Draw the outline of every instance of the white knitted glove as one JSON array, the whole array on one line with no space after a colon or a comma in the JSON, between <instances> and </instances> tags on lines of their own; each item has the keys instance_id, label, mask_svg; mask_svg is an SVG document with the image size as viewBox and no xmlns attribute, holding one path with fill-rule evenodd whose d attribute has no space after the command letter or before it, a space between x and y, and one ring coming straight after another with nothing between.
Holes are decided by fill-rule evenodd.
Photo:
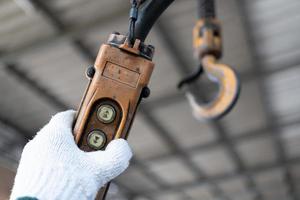
<instances>
[{"instance_id":1,"label":"white knitted glove","mask_svg":"<svg viewBox=\"0 0 300 200\"><path fill-rule=\"evenodd\" d=\"M88 200L94 199L97 193L98 189L117 176L127 168L132 155L130 148L125 140L119 139L112 141L107 147L105 151L87 152L82 152L76 145L72 133L72 125L74 118L75 111L67 111L55 115L45 127L38 132L34 139L27 143L24 148L16 176L14 185L10 199L14 200L20 197L35 197L41 200Z\"/></svg>"}]
</instances>

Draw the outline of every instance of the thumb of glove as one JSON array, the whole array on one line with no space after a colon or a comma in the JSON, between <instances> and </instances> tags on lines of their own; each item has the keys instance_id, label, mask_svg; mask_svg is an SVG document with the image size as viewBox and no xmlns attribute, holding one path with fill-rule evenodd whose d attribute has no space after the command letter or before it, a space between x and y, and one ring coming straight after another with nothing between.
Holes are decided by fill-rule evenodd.
<instances>
[{"instance_id":1,"label":"thumb of glove","mask_svg":"<svg viewBox=\"0 0 300 200\"><path fill-rule=\"evenodd\" d=\"M101 181L103 185L116 177L126 170L125 169L129 166L129 162L132 157L132 152L126 140L122 139L118 139L111 141L108 145L105 151L101 151L89 152L88 155L92 163L92 165L95 170L96 176L99 181Z\"/></svg>"}]
</instances>

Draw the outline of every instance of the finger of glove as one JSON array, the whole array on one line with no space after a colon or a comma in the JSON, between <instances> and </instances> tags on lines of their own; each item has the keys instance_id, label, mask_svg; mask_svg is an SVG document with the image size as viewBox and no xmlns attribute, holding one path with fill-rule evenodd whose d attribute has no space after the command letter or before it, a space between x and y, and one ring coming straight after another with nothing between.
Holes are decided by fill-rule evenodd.
<instances>
[{"instance_id":1,"label":"finger of glove","mask_svg":"<svg viewBox=\"0 0 300 200\"><path fill-rule=\"evenodd\" d=\"M24 148L23 153L29 152L29 154L36 151L36 154L44 155L46 153L57 152L59 149L63 151L72 151L76 150L76 145L72 133L72 125L75 113L74 111L70 110L63 112L59 113L52 117L49 123L42 128L32 140L28 142Z\"/></svg>"},{"instance_id":2,"label":"finger of glove","mask_svg":"<svg viewBox=\"0 0 300 200\"><path fill-rule=\"evenodd\" d=\"M48 124L44 126L38 134L46 134L50 132L53 133L65 133L65 129L66 130L70 131L72 129L72 125L74 120L75 114L76 112L73 110L70 110L66 111L58 113L52 117Z\"/></svg>"},{"instance_id":3,"label":"finger of glove","mask_svg":"<svg viewBox=\"0 0 300 200\"><path fill-rule=\"evenodd\" d=\"M118 139L111 141L108 145L105 151L99 151L87 153L91 156L97 170L99 178L106 179L105 182L107 182L116 177L124 171L128 167L130 159L132 158L132 152L130 147L129 146L127 141L123 139Z\"/></svg>"},{"instance_id":4,"label":"finger of glove","mask_svg":"<svg viewBox=\"0 0 300 200\"><path fill-rule=\"evenodd\" d=\"M37 134L37 136L32 140L35 141L44 140L45 142L47 141L53 143L53 142L68 143L74 143L74 147L75 145L74 140L72 132L72 125L74 120L75 112L76 111L70 110L62 112L61 112L53 116L48 124L43 127Z\"/></svg>"}]
</instances>

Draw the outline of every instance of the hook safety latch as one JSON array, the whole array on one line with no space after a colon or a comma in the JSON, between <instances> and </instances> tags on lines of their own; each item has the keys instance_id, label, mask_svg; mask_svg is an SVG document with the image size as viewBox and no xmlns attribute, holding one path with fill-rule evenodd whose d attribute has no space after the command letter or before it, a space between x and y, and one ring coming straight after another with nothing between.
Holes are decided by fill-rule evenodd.
<instances>
[{"instance_id":1,"label":"hook safety latch","mask_svg":"<svg viewBox=\"0 0 300 200\"><path fill-rule=\"evenodd\" d=\"M240 91L240 84L237 75L233 69L227 65L223 64L217 62L217 59L221 58L222 54L222 41L220 27L220 23L214 18L201 18L196 24L193 31L194 39L194 49L195 55L200 61L203 73L206 74L210 81L217 82L219 90L217 96L211 102L204 104L199 104L196 100L195 96L190 92L186 92L187 98L192 108L194 116L198 119L205 120L209 120L216 119L220 118L230 111L235 104L238 98Z\"/></svg>"}]
</instances>

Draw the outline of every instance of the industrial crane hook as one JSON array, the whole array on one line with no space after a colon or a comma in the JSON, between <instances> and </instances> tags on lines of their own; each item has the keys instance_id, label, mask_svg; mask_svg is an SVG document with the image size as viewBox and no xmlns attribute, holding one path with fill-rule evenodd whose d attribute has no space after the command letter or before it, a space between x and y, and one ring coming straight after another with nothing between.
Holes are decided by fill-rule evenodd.
<instances>
[{"instance_id":1,"label":"industrial crane hook","mask_svg":"<svg viewBox=\"0 0 300 200\"><path fill-rule=\"evenodd\" d=\"M210 81L217 82L219 90L218 94L214 100L206 104L200 104L197 102L195 96L187 90L186 95L193 111L194 116L198 119L207 120L217 119L225 115L235 104L238 98L240 91L240 83L237 75L233 69L227 65L216 62L222 55L222 47L221 26L215 15L215 9L214 0L198 0L199 19L195 26L193 32L194 42L194 51L196 56L200 63L200 67L196 72L182 80L179 84L179 88L185 84L189 84L194 81L202 74L206 74Z\"/></svg>"},{"instance_id":2,"label":"industrial crane hook","mask_svg":"<svg viewBox=\"0 0 300 200\"><path fill-rule=\"evenodd\" d=\"M211 119L217 119L223 116L230 111L235 104L238 98L240 90L240 85L239 80L235 72L228 66L224 64L217 63L215 57L211 55L203 56L202 63L204 72L212 82L218 82L219 90L218 94L214 100L206 104L199 104L196 100L193 94L189 92L186 92L186 95L191 107L192 107L193 113L196 118L201 120L206 119L210 120Z\"/></svg>"}]
</instances>

